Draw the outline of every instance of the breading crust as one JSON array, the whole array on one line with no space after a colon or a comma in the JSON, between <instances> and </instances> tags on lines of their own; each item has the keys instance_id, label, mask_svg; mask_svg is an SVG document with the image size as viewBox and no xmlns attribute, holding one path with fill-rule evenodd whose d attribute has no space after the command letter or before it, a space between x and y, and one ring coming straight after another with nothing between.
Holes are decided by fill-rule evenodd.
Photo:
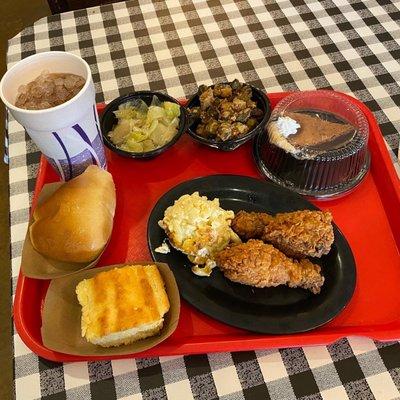
<instances>
[{"instance_id":1,"label":"breading crust","mask_svg":"<svg viewBox=\"0 0 400 400\"><path fill-rule=\"evenodd\" d=\"M319 293L324 282L324 278L321 274L321 267L312 263L308 260L294 260L287 257L281 252L272 246L261 241L252 239L245 243L229 246L217 254L216 259L217 264L227 278L235 282L262 288L265 287L272 287L280 285L287 285L294 288L299 287L310 290L314 294Z\"/></svg>"},{"instance_id":2,"label":"breading crust","mask_svg":"<svg viewBox=\"0 0 400 400\"><path fill-rule=\"evenodd\" d=\"M254 239L260 239L273 245L288 256L297 258L314 257L321 257L329 252L333 242L334 238L331 213L324 211L320 211L302 210L288 213L281 213L273 217L265 213L261 213L240 211L236 214L232 222L231 227L243 240Z\"/></svg>"},{"instance_id":3,"label":"breading crust","mask_svg":"<svg viewBox=\"0 0 400 400\"><path fill-rule=\"evenodd\" d=\"M281 213L272 218L269 223L265 225L264 232L261 238L264 242L270 243L290 257L300 258L311 257L320 257L330 252L334 239L334 235L332 223L332 216L330 212L320 211L303 210L287 213Z\"/></svg>"}]
</instances>

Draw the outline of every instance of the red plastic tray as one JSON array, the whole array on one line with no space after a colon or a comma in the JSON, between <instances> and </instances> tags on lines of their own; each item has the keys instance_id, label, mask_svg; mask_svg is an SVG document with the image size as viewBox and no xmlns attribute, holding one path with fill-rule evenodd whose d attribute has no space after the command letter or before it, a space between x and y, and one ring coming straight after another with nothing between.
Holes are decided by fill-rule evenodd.
<instances>
[{"instance_id":1,"label":"red plastic tray","mask_svg":"<svg viewBox=\"0 0 400 400\"><path fill-rule=\"evenodd\" d=\"M370 126L370 138L369 145L372 161L370 171L365 179L355 191L340 199L314 203L322 209L329 209L333 214L335 221L348 240L355 256L357 267L357 284L354 296L347 308L331 322L311 332L288 335L264 335L256 334L225 325L202 314L183 301L178 328L170 338L150 350L133 355L137 357L187 354L323 344L327 344L346 336L358 335L380 340L400 339L400 211L400 184L375 118L365 105L353 99L366 115ZM109 171L113 174L117 192L117 206L114 228L110 244L99 262L100 266L150 258L147 246L146 233L148 215L158 198L176 184L196 177L220 173L242 174L261 178L253 161L251 142L230 153L220 152L195 143L188 135L183 135L179 142L166 152L154 159L145 161L127 159L107 151ZM31 350L44 358L56 361L77 361L134 357L130 356L114 357L82 357L54 352L43 346L40 333L41 319L41 309L49 282L27 278L20 274L17 285L14 307L14 317L16 328L22 339ZM37 194L44 184L58 180L55 173L42 157L33 203L34 207ZM288 93L275 93L268 95L273 106ZM99 111L103 111L104 105L99 105Z\"/></svg>"}]
</instances>

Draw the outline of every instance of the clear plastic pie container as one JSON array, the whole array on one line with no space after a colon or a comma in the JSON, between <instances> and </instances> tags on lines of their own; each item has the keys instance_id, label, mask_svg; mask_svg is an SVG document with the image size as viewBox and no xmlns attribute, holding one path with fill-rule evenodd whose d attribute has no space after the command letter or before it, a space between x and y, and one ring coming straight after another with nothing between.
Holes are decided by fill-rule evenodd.
<instances>
[{"instance_id":1,"label":"clear plastic pie container","mask_svg":"<svg viewBox=\"0 0 400 400\"><path fill-rule=\"evenodd\" d=\"M318 90L293 93L279 102L273 111L265 131L258 136L254 143L254 156L257 164L262 174L276 183L303 195L319 198L329 198L347 193L360 183L368 171L370 162L368 147L369 125L364 113L353 103L349 97L338 92L327 90ZM347 134L346 139L343 143L333 140L315 150L315 147L305 148L299 154L293 153L271 142L268 131L271 131L271 124L277 123L279 117L296 116L304 114L329 122L333 122L336 128L342 129L340 124L349 124L342 127L350 125L351 134ZM320 121L316 122L320 125Z\"/></svg>"}]
</instances>

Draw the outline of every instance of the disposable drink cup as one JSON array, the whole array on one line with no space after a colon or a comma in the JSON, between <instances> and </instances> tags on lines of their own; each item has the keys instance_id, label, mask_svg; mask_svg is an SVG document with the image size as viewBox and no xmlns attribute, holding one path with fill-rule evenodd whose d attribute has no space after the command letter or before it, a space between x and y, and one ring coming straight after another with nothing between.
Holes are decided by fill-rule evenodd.
<instances>
[{"instance_id":1,"label":"disposable drink cup","mask_svg":"<svg viewBox=\"0 0 400 400\"><path fill-rule=\"evenodd\" d=\"M62 179L66 181L82 173L88 165L95 164L102 168L106 169L106 161L95 100L95 89L89 66L84 60L73 54L65 52L53 51L33 55L22 60L9 69L0 82L0 97L17 122L21 124ZM15 106L20 85L29 83L39 76L45 70L51 73L68 73L78 75L86 79L83 87L73 98L55 107L39 110L27 110Z\"/></svg>"}]
</instances>

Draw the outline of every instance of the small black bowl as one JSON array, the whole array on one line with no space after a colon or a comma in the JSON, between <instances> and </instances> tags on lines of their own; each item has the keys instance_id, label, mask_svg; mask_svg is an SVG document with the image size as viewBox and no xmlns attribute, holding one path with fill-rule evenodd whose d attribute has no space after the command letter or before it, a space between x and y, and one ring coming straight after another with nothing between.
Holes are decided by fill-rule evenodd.
<instances>
[{"instance_id":1,"label":"small black bowl","mask_svg":"<svg viewBox=\"0 0 400 400\"><path fill-rule=\"evenodd\" d=\"M191 117L189 109L200 105L198 92L190 98L187 103L186 106L188 117L188 132L192 138L198 142L208 146L214 148L224 151L230 151L234 150L261 132L262 132L271 114L271 110L270 101L263 91L251 85L252 91L252 100L257 103L257 107L263 111L263 118L253 129L246 134L240 137L224 141L204 138L196 133L196 129L201 119L197 118ZM214 85L210 86L214 88Z\"/></svg>"},{"instance_id":2,"label":"small black bowl","mask_svg":"<svg viewBox=\"0 0 400 400\"><path fill-rule=\"evenodd\" d=\"M103 113L101 119L101 128L104 144L110 149L118 154L126 157L142 159L155 157L174 145L185 131L188 124L188 119L185 108L181 106L177 100L170 96L161 92L149 91L139 91L118 97L108 104ZM175 103L180 105L180 119L176 135L167 143L163 146L153 150L145 152L131 152L120 149L112 142L108 136L108 134L118 122L114 113L120 105L125 103L134 99L140 99L150 106L153 96L157 96L160 101L162 102L166 101Z\"/></svg>"}]
</instances>

